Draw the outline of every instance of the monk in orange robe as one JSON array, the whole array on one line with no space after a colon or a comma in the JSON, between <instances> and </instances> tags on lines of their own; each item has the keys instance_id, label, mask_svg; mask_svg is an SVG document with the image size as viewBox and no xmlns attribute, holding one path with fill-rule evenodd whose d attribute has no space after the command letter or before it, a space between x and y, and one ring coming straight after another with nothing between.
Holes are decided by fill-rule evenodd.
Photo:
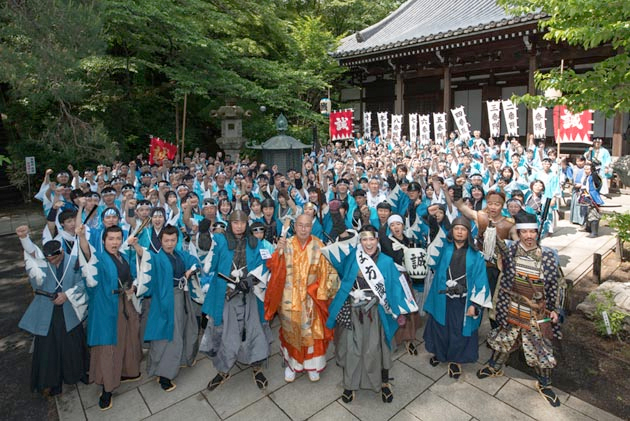
<instances>
[{"instance_id":1,"label":"monk in orange robe","mask_svg":"<svg viewBox=\"0 0 630 421\"><path fill-rule=\"evenodd\" d=\"M290 382L295 380L296 373L306 371L311 381L318 381L320 372L325 368L327 347L333 336L333 331L325 326L328 315L328 304L338 288L338 276L335 270L323 256L320 250L324 245L318 237L311 235L313 221L311 216L303 214L298 216L295 222L295 236L288 239L283 235L278 242L276 251L267 262L271 275L265 295L265 318L270 321L277 311L281 322L280 335L281 348L286 365L285 372L285 381Z\"/></svg>"}]
</instances>

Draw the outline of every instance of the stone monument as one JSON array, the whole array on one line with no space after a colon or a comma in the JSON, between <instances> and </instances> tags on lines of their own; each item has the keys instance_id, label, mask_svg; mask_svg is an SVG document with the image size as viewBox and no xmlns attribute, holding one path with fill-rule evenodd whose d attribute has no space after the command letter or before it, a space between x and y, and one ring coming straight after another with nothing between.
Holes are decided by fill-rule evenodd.
<instances>
[{"instance_id":1,"label":"stone monument","mask_svg":"<svg viewBox=\"0 0 630 421\"><path fill-rule=\"evenodd\" d=\"M221 119L221 137L217 139L217 143L224 151L226 156L230 155L232 162L238 162L241 148L245 145L247 139L242 136L242 121L244 116L246 118L251 116L251 111L246 111L241 107L237 105L234 99L227 99L226 105L222 106L217 110L211 110L211 117L217 117Z\"/></svg>"}]
</instances>

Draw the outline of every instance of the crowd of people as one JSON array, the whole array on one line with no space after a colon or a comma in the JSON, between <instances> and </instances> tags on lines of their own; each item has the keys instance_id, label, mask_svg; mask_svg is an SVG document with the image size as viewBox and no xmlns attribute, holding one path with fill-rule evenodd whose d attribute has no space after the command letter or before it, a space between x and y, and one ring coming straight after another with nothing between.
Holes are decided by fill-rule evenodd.
<instances>
[{"instance_id":1,"label":"crowd of people","mask_svg":"<svg viewBox=\"0 0 630 421\"><path fill-rule=\"evenodd\" d=\"M122 382L139 380L144 358L149 376L155 376L164 392L172 391L180 368L194 366L198 352L208 354L218 374L207 383L210 392L228 381L234 364L251 366L253 382L262 390L268 386L264 371L274 338L269 323L278 316L285 382L294 382L297 373L306 372L310 381L318 381L326 365L326 350L333 341L337 364L343 368L343 402L353 402L356 389L379 391L383 402L393 402L394 392L389 376L394 348L403 347L410 355L418 355L417 331L425 322L424 343L433 366L444 364L449 376L456 379L462 375L462 364L478 360L478 329L486 309L493 325L487 341L493 356L476 375L481 379L500 375L509 354L522 345L528 364L536 369L540 394L554 407L560 403L551 386L551 370L556 364L550 340L560 337L564 288L557 253L540 245L540 238L552 234L564 187L572 189L571 221L598 236L600 190L606 186L607 162L599 140L572 164L531 137L525 147L516 139L484 140L476 130L472 139L462 140L454 132L445 141L423 144L418 141L380 139L376 133L305 154L301 167L281 172L275 165L195 151L176 164L168 160L150 165L141 155L134 160L77 172L72 166L60 171L47 170L39 194L47 220L40 246L31 241L28 226L17 228L35 297L19 325L35 336L31 388L52 395L62 393L62 383L93 382L103 387L98 404L103 411L112 407L112 394Z\"/></svg>"}]
</instances>

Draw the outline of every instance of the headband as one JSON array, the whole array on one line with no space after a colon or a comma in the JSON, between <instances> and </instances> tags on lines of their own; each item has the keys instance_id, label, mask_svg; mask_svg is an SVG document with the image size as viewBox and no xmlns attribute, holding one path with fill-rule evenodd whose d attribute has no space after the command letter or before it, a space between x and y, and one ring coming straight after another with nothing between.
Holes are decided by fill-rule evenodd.
<instances>
[{"instance_id":1,"label":"headband","mask_svg":"<svg viewBox=\"0 0 630 421\"><path fill-rule=\"evenodd\" d=\"M378 238L376 233L372 231L363 231L359 233L359 237L360 239L369 238L374 238L374 239Z\"/></svg>"}]
</instances>

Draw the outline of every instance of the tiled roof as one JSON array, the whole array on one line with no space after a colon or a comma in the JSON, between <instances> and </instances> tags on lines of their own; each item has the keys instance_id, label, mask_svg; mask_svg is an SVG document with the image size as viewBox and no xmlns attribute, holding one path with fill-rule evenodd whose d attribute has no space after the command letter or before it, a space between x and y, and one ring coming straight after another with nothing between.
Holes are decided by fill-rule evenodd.
<instances>
[{"instance_id":1,"label":"tiled roof","mask_svg":"<svg viewBox=\"0 0 630 421\"><path fill-rule=\"evenodd\" d=\"M453 37L469 35L502 27L534 22L545 16L538 13L515 17L508 15L502 7L496 4L496 0L408 0L395 11L383 20L361 31L351 35L343 39L339 48L333 53L333 57L341 59L388 50L409 47L444 40Z\"/></svg>"}]
</instances>

